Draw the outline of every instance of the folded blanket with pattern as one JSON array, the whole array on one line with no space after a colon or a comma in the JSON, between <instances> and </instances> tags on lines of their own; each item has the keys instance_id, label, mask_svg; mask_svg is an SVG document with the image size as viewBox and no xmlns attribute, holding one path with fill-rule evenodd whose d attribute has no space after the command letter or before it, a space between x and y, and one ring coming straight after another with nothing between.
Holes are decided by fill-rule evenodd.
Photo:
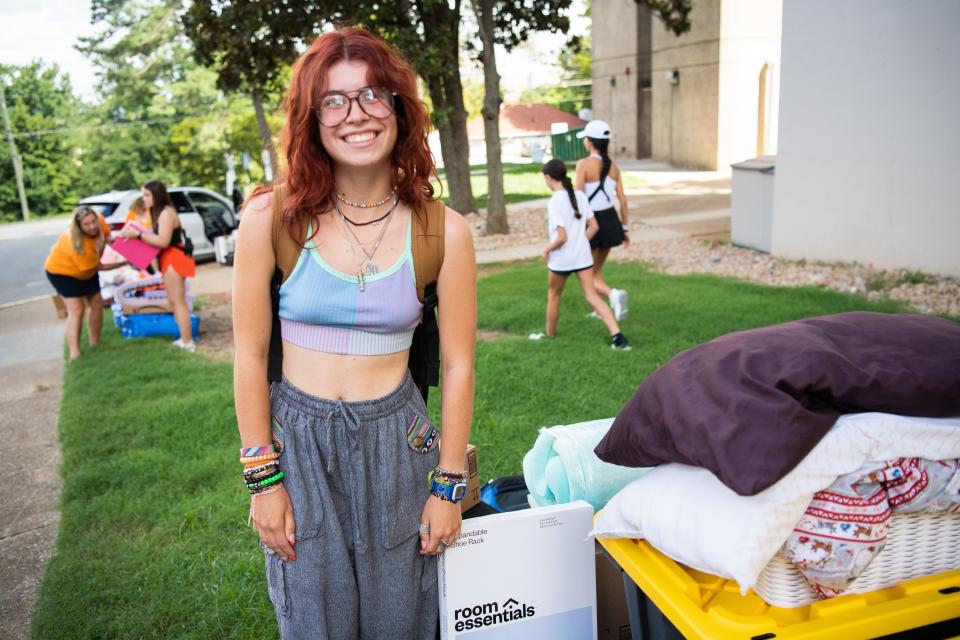
<instances>
[{"instance_id":1,"label":"folded blanket with pattern","mask_svg":"<svg viewBox=\"0 0 960 640\"><path fill-rule=\"evenodd\" d=\"M957 459L934 461L918 458L902 458L883 462L869 462L852 473L841 476L828 488L817 492L783 547L783 555L796 565L813 590L822 597L832 597L840 594L865 571L868 565L884 548L893 513L940 512L960 514L960 466Z\"/></svg>"}]
</instances>

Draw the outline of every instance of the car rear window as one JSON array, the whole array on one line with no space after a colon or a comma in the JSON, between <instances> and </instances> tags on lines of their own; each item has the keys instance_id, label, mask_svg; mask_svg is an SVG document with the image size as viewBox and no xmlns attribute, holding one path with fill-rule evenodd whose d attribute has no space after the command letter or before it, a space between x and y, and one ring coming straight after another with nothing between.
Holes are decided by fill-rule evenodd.
<instances>
[{"instance_id":1,"label":"car rear window","mask_svg":"<svg viewBox=\"0 0 960 640\"><path fill-rule=\"evenodd\" d=\"M109 217L114 212L118 206L118 203L91 203L87 202L80 205L92 208L98 214L105 218Z\"/></svg>"}]
</instances>

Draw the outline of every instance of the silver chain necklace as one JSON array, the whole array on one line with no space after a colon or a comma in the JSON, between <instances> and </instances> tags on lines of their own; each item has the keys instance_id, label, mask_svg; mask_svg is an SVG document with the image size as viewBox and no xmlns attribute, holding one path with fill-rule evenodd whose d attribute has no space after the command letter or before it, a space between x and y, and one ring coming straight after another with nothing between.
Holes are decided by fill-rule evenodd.
<instances>
[{"instance_id":1,"label":"silver chain necklace","mask_svg":"<svg viewBox=\"0 0 960 640\"><path fill-rule=\"evenodd\" d=\"M394 202L385 216L385 222L382 227L378 236L373 243L372 249L368 251L365 246L368 242L361 242L348 222L347 218L340 209L339 204L335 201L335 208L343 223L343 226L352 238L355 244L365 256L365 260L361 261L356 274L359 288L361 292L365 291L365 277L377 274L379 270L374 260L374 256L380 245L384 237L393 213L399 202L399 196Z\"/></svg>"}]
</instances>

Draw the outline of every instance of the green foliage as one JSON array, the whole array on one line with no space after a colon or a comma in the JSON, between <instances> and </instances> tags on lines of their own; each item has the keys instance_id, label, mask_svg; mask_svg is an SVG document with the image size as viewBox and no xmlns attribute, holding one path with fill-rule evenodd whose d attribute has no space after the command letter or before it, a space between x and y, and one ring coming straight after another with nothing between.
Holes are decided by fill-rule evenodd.
<instances>
[{"instance_id":1,"label":"green foliage","mask_svg":"<svg viewBox=\"0 0 960 640\"><path fill-rule=\"evenodd\" d=\"M692 0L634 0L639 4L646 4L654 14L660 18L666 28L678 36L690 30L691 25L689 19L689 14L692 9Z\"/></svg>"},{"instance_id":2,"label":"green foliage","mask_svg":"<svg viewBox=\"0 0 960 640\"><path fill-rule=\"evenodd\" d=\"M522 104L535 103L545 103L572 114L577 115L580 109L592 107L591 86L587 84L557 85L550 85L532 88L522 92L518 98L518 103Z\"/></svg>"},{"instance_id":3,"label":"green foliage","mask_svg":"<svg viewBox=\"0 0 960 640\"><path fill-rule=\"evenodd\" d=\"M56 65L47 66L38 60L21 66L0 66L0 82L3 82L11 127L16 136L17 151L22 160L24 184L31 215L38 216L52 215L68 212L72 207L73 183L77 173L77 162L73 137L67 132L54 132L75 124L79 113L79 105L73 94L69 79ZM9 147L4 139L0 153L0 220L18 220L22 217L19 197Z\"/></svg>"}]
</instances>

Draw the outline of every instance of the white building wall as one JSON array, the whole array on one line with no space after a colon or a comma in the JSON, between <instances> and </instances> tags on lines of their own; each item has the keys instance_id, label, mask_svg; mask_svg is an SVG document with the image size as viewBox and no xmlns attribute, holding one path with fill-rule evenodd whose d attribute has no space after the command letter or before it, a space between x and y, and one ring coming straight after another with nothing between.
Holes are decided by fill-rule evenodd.
<instances>
[{"instance_id":1,"label":"white building wall","mask_svg":"<svg viewBox=\"0 0 960 640\"><path fill-rule=\"evenodd\" d=\"M758 151L758 121L760 108L760 75L766 63L769 67L765 121L768 129L777 125L777 103L776 82L779 71L781 39L782 0L724 0L721 5L719 55L719 87L717 169L727 169L731 164L761 155L772 155L776 153L776 135L766 135L767 143L763 149Z\"/></svg>"},{"instance_id":2,"label":"white building wall","mask_svg":"<svg viewBox=\"0 0 960 640\"><path fill-rule=\"evenodd\" d=\"M881 268L908 268L960 276L960 31L960 3L956 0L925 0L921 4L894 0L785 0L781 64L780 123L772 231L772 253L786 257L871 263Z\"/></svg>"}]
</instances>

